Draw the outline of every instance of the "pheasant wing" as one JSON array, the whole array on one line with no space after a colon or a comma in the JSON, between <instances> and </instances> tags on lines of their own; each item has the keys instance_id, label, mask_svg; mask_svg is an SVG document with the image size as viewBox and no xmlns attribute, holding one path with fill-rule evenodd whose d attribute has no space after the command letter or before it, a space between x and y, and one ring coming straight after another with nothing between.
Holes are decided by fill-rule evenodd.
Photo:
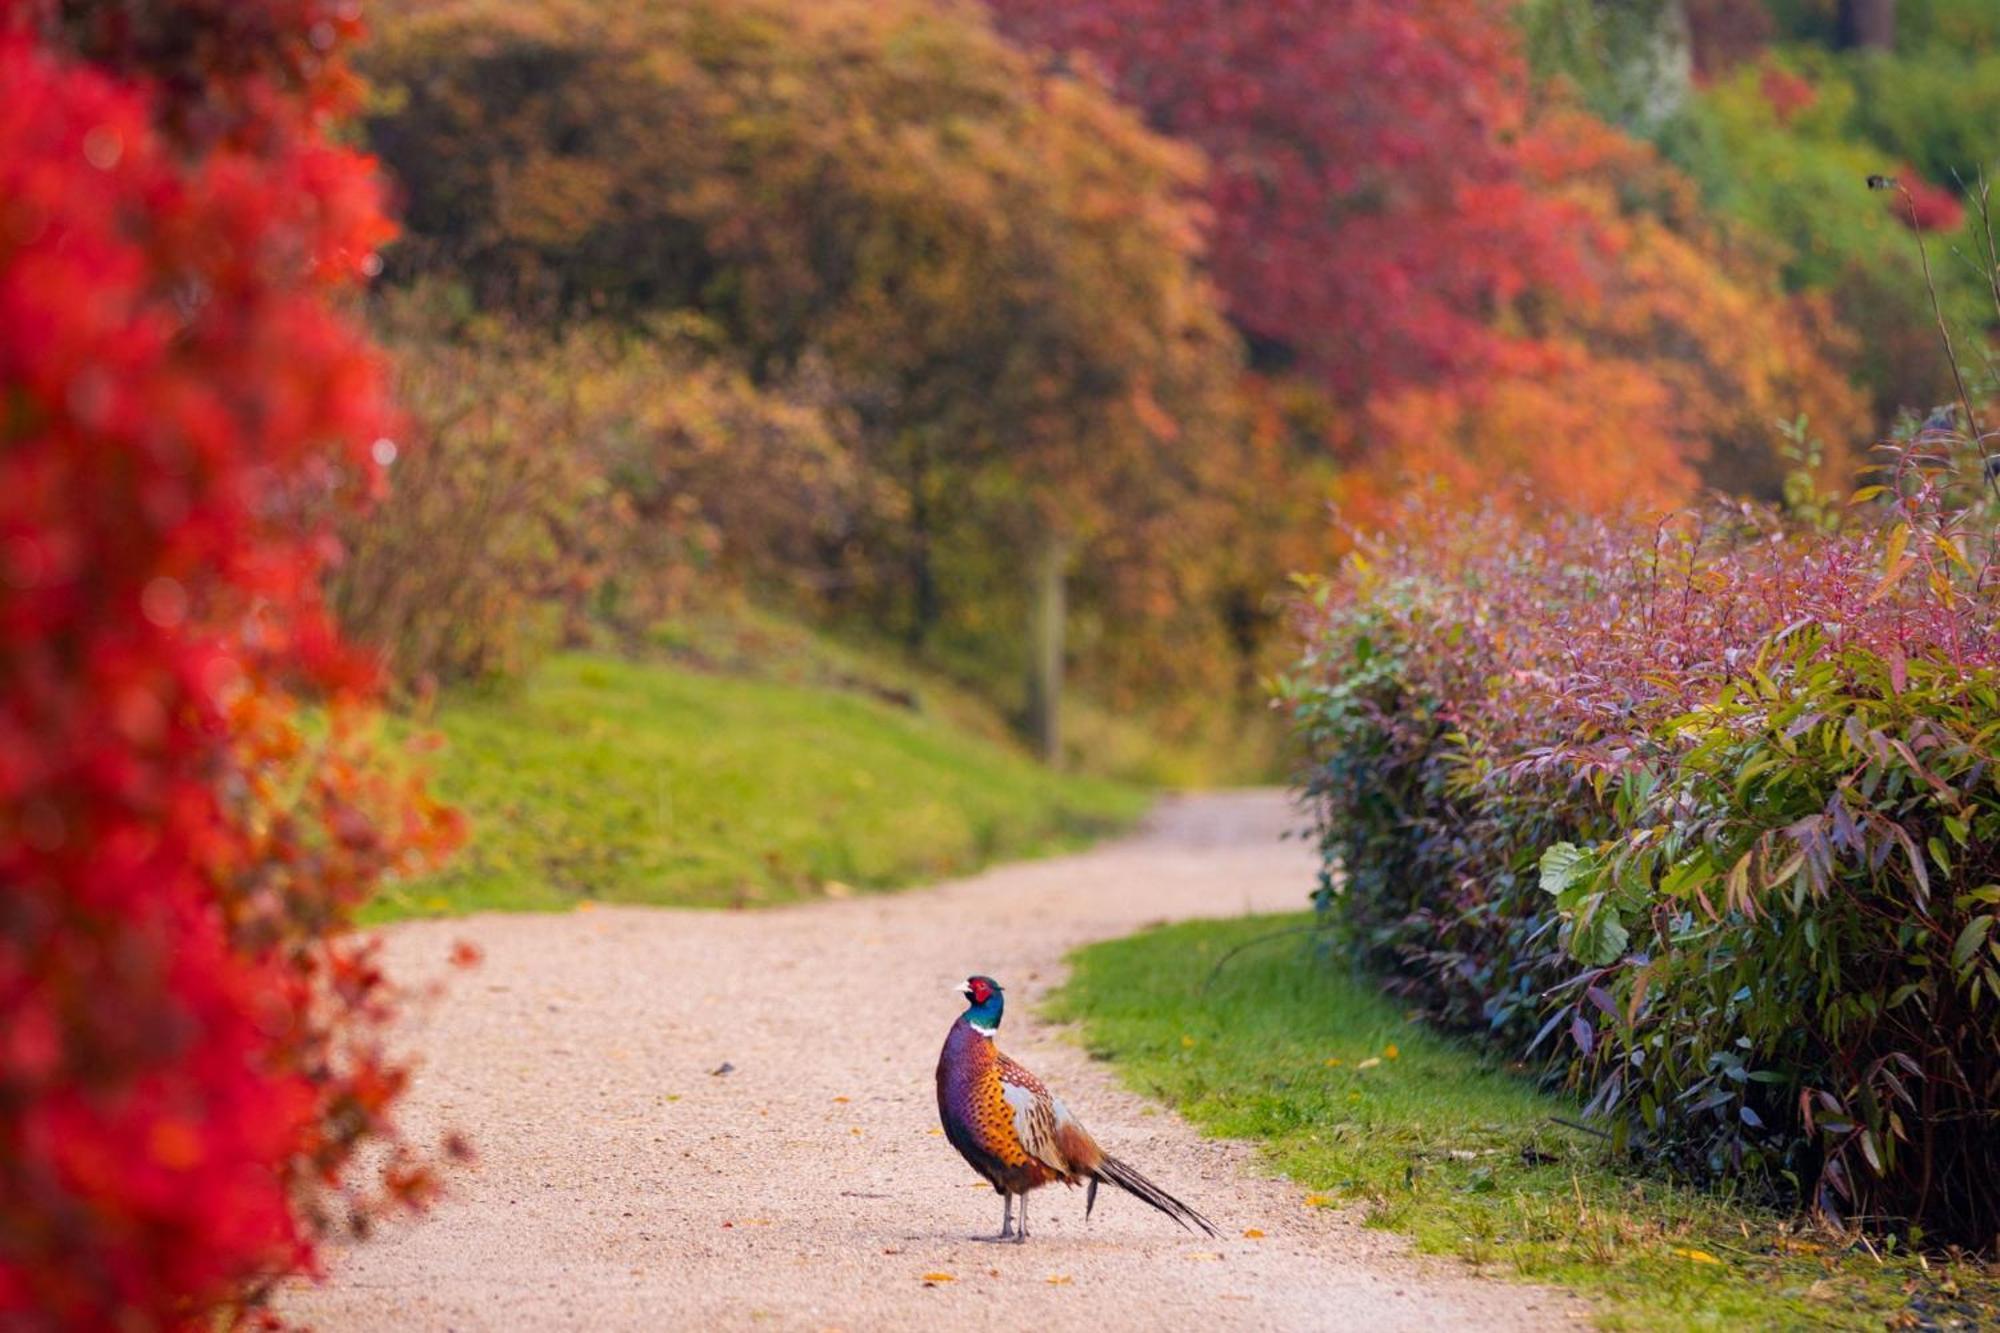
<instances>
[{"instance_id":1,"label":"pheasant wing","mask_svg":"<svg viewBox=\"0 0 2000 1333\"><path fill-rule=\"evenodd\" d=\"M1011 1109L1016 1135L1025 1152L1061 1176L1071 1176L1092 1165L1086 1159L1090 1138L1066 1108L1033 1073L1003 1054L998 1061L1003 1098Z\"/></svg>"}]
</instances>

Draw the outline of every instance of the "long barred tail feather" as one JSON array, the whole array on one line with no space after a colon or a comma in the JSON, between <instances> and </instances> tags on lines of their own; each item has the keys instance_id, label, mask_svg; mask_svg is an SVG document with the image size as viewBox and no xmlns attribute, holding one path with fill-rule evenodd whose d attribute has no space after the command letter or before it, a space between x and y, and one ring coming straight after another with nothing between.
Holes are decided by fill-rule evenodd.
<instances>
[{"instance_id":1,"label":"long barred tail feather","mask_svg":"<svg viewBox=\"0 0 2000 1333\"><path fill-rule=\"evenodd\" d=\"M1198 1227L1211 1237L1219 1234L1211 1222L1197 1211L1160 1188L1132 1167L1106 1154L1092 1174L1086 1194L1086 1222L1094 1205L1097 1186L1100 1181L1111 1183L1140 1199L1168 1216L1188 1230Z\"/></svg>"}]
</instances>

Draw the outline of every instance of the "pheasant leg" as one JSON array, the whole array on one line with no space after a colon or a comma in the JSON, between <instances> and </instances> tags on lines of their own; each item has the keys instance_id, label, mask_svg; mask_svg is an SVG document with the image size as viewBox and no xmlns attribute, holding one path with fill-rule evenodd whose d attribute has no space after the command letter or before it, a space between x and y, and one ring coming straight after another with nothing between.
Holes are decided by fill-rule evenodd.
<instances>
[{"instance_id":1,"label":"pheasant leg","mask_svg":"<svg viewBox=\"0 0 2000 1333\"><path fill-rule=\"evenodd\" d=\"M1016 1244L1023 1243L1028 1239L1027 1218L1027 1194L1023 1192L1020 1203L1020 1214L1013 1239Z\"/></svg>"}]
</instances>

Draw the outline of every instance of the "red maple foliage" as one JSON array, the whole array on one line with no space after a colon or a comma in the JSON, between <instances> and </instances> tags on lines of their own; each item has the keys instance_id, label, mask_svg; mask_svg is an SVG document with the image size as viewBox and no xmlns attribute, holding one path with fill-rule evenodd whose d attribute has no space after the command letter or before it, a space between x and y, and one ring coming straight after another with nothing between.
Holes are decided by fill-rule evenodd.
<instances>
[{"instance_id":1,"label":"red maple foliage","mask_svg":"<svg viewBox=\"0 0 2000 1333\"><path fill-rule=\"evenodd\" d=\"M1818 104L1818 93L1811 81L1776 61L1767 61L1758 72L1759 89L1779 125L1789 125L1798 115Z\"/></svg>"},{"instance_id":2,"label":"red maple foliage","mask_svg":"<svg viewBox=\"0 0 2000 1333\"><path fill-rule=\"evenodd\" d=\"M1199 145L1210 157L1214 268L1235 320L1255 337L1278 344L1345 399L1402 383L1477 371L1507 355L1506 338L1491 322L1492 312L1534 287L1569 295L1587 286L1588 221L1563 201L1533 188L1521 168L1528 126L1527 71L1502 0L1443 0L1422 6L1371 0L1280 0L1256 5L1200 0L992 0L1000 28L1037 48L1088 53L1157 126Z\"/></svg>"},{"instance_id":3,"label":"red maple foliage","mask_svg":"<svg viewBox=\"0 0 2000 1333\"><path fill-rule=\"evenodd\" d=\"M1927 180L1906 164L1897 178L1903 186L1902 191L1889 194L1890 205L1899 220L1914 230L1925 232L1952 232L1963 226L1965 219L1965 203L1957 192Z\"/></svg>"},{"instance_id":4,"label":"red maple foliage","mask_svg":"<svg viewBox=\"0 0 2000 1333\"><path fill-rule=\"evenodd\" d=\"M367 948L341 936L352 909L386 870L406 867L451 839L453 819L368 759L342 705L370 676L340 645L317 601L331 516L378 484L370 447L393 425L380 358L331 300L357 283L387 235L370 162L327 139L323 121L349 94L337 47L355 33L354 7L301 0L0 3L0 423L0 943L0 1323L12 1327L176 1326L206 1323L276 1276L308 1267L344 1163L361 1139L391 1133L385 1114L404 1077L377 1044L388 992ZM312 740L292 720L286 690L303 682L329 692L332 724ZM428 1181L407 1153L392 1153L389 1193L420 1196Z\"/></svg>"},{"instance_id":5,"label":"red maple foliage","mask_svg":"<svg viewBox=\"0 0 2000 1333\"><path fill-rule=\"evenodd\" d=\"M1633 502L1678 503L1702 480L1769 493L1778 456L1772 421L1845 405L1824 387L1837 378L1803 334L1812 321L1781 290L1775 272L1688 207L1688 188L1638 143L1534 88L1507 0L1283 0L1248 7L1223 0L990 0L1000 27L1055 60L1077 50L1158 125L1197 144L1208 156L1213 268L1234 320L1253 337L1266 367L1294 367L1331 395L1338 409L1327 441L1345 466L1337 497L1350 516L1388 515L1383 502L1419 480L1464 497L1532 491L1539 503L1592 511ZM1745 340L1772 349L1743 356Z\"/></svg>"}]
</instances>

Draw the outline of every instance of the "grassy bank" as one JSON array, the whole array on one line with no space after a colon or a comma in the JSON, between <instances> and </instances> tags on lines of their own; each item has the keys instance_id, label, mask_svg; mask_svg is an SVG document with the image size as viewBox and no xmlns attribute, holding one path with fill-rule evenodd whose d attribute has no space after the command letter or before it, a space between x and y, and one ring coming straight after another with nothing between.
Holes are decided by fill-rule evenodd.
<instances>
[{"instance_id":1,"label":"grassy bank","mask_svg":"<svg viewBox=\"0 0 2000 1333\"><path fill-rule=\"evenodd\" d=\"M375 920L485 910L551 910L586 900L702 907L753 905L891 886L970 870L987 862L1068 848L1132 821L1147 802L1141 789L1114 782L1052 774L1012 747L920 702L829 685L713 674L672 665L584 655L554 657L516 689L448 698L434 721L447 743L438 760L436 788L472 820L472 841L443 875L388 890L370 911Z\"/></svg>"},{"instance_id":2,"label":"grassy bank","mask_svg":"<svg viewBox=\"0 0 2000 1333\"><path fill-rule=\"evenodd\" d=\"M1305 915L1180 925L1092 947L1077 955L1075 976L1052 1004L1056 1017L1076 1020L1092 1053L1115 1060L1132 1086L1170 1101L1208 1133L1261 1141L1274 1167L1308 1189L1311 1206L1361 1202L1371 1223L1408 1235L1425 1252L1456 1256L1491 1271L1573 1288L1590 1299L1607 1328L1987 1328L2000 1323L2000 1277L1985 1269L1871 1253L1757 1210L1613 1169L1601 1143L1551 1120L1576 1111L1478 1053L1410 1021L1373 988L1314 956L1314 937L1296 935L1253 945L1230 961L1203 994L1203 982L1226 951L1277 930L1310 924Z\"/></svg>"}]
</instances>

